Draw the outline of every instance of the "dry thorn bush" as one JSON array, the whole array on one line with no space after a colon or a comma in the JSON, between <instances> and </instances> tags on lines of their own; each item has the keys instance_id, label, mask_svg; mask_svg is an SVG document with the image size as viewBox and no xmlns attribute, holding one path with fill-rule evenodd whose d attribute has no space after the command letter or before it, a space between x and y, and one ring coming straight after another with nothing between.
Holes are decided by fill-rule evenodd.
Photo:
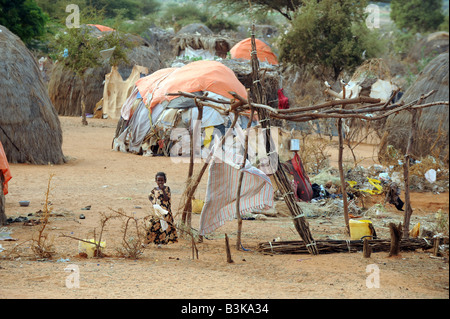
<instances>
[{"instance_id":1,"label":"dry thorn bush","mask_svg":"<svg viewBox=\"0 0 450 319\"><path fill-rule=\"evenodd\" d=\"M329 167L329 160L330 156L327 152L327 148L329 147L331 142L323 138L315 136L302 133L302 146L300 149L299 154L302 160L306 172L317 174L323 169Z\"/></svg>"},{"instance_id":2,"label":"dry thorn bush","mask_svg":"<svg viewBox=\"0 0 450 319\"><path fill-rule=\"evenodd\" d=\"M143 253L146 246L146 236L147 232L146 225L146 218L138 218L134 216L131 216L125 213L123 209L116 210L118 211L112 210L122 221L122 229L121 227L122 237L121 246L116 249L119 256L132 259L138 259Z\"/></svg>"},{"instance_id":3,"label":"dry thorn bush","mask_svg":"<svg viewBox=\"0 0 450 319\"><path fill-rule=\"evenodd\" d=\"M93 234L93 241L88 240L68 235L62 234L61 237L71 238L72 239L91 244L96 246L94 252L94 257L105 257L105 255L103 251L102 242L103 234L105 230L107 223L113 218L117 217L117 216L110 214L100 213L101 216L100 221L100 231L97 237L96 227L95 229L94 227Z\"/></svg>"},{"instance_id":4,"label":"dry thorn bush","mask_svg":"<svg viewBox=\"0 0 450 319\"><path fill-rule=\"evenodd\" d=\"M55 174L51 174L49 178L48 184L46 192L42 216L40 220L39 229L36 234L33 235L31 248L37 259L51 259L55 253L53 245L53 240L46 231L46 228L49 223L49 217L53 207L49 207L49 200L51 180Z\"/></svg>"},{"instance_id":5,"label":"dry thorn bush","mask_svg":"<svg viewBox=\"0 0 450 319\"><path fill-rule=\"evenodd\" d=\"M95 245L94 257L106 257L102 243L103 235L109 222L114 219L119 219L122 221L121 236L121 246L116 248L116 251L120 257L123 257L133 259L138 259L143 253L146 246L146 218L139 218L127 214L123 209L115 210L108 208L113 212L108 214L100 212L101 216L99 230L98 233L94 227L93 234L93 238L94 242L84 239L72 236L62 234L61 236L92 244Z\"/></svg>"}]
</instances>

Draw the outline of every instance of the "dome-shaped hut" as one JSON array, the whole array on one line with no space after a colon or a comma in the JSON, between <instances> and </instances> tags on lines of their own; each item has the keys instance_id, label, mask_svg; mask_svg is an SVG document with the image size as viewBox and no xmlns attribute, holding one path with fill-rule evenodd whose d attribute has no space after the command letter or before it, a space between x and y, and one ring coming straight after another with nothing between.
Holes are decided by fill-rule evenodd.
<instances>
[{"instance_id":1,"label":"dome-shaped hut","mask_svg":"<svg viewBox=\"0 0 450 319\"><path fill-rule=\"evenodd\" d=\"M50 100L37 63L33 56L20 39L5 27L0 25L0 141L4 148L9 163L54 164L60 164L64 162L64 156L62 150L62 132L60 123L57 113Z\"/></svg>"},{"instance_id":2,"label":"dome-shaped hut","mask_svg":"<svg viewBox=\"0 0 450 319\"><path fill-rule=\"evenodd\" d=\"M448 105L437 105L423 109L419 119L417 134L413 144L412 155L417 158L433 155L438 156L442 159L448 158L449 109ZM449 100L449 52L441 54L432 60L423 70L418 76L416 80L406 91L401 99L405 104L420 98L422 95L436 89L436 92L421 103L425 103ZM384 134L380 146L379 152L381 156L385 153L388 145L391 145L404 154L406 150L408 138L411 127L411 112L403 111L395 115L388 117L384 126Z\"/></svg>"}]
</instances>

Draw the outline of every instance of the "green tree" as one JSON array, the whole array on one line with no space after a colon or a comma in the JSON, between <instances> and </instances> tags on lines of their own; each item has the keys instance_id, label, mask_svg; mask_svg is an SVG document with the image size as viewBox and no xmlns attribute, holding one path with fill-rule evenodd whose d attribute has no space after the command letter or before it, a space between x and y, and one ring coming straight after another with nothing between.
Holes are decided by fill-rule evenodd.
<instances>
[{"instance_id":1,"label":"green tree","mask_svg":"<svg viewBox=\"0 0 450 319\"><path fill-rule=\"evenodd\" d=\"M45 32L45 26L47 21L47 17L38 5L35 0L17 0L13 1L7 0L0 0L0 24L8 28L12 32L21 38L24 43L29 44L32 39L42 36Z\"/></svg>"},{"instance_id":2,"label":"green tree","mask_svg":"<svg viewBox=\"0 0 450 319\"><path fill-rule=\"evenodd\" d=\"M442 0L391 0L391 9L390 16L398 28L413 32L424 32L437 30L444 21L444 15L442 12Z\"/></svg>"},{"instance_id":3,"label":"green tree","mask_svg":"<svg viewBox=\"0 0 450 319\"><path fill-rule=\"evenodd\" d=\"M175 3L170 3L164 10L161 17L161 24L164 26L175 26L177 29L192 23L203 23L214 32L218 32L223 29L228 30L233 30L237 29L237 24L228 19L225 18L219 14L214 12L204 5L200 6L195 3L189 3L182 5Z\"/></svg>"},{"instance_id":4,"label":"green tree","mask_svg":"<svg viewBox=\"0 0 450 319\"><path fill-rule=\"evenodd\" d=\"M58 20L65 20L67 14L64 10L68 4L74 4L78 5L81 11L92 10L88 8L91 7L99 12L103 12L105 18L115 18L119 15L124 17L127 19L134 19L140 16L148 15L157 12L160 7L160 3L156 0L37 0L38 5L53 19Z\"/></svg>"},{"instance_id":5,"label":"green tree","mask_svg":"<svg viewBox=\"0 0 450 319\"><path fill-rule=\"evenodd\" d=\"M158 1L154 0L90 0L91 5L98 10L105 9L105 17L109 18L113 18L119 13L125 17L129 19L135 19L135 18L153 13L159 10L160 4Z\"/></svg>"},{"instance_id":6,"label":"green tree","mask_svg":"<svg viewBox=\"0 0 450 319\"><path fill-rule=\"evenodd\" d=\"M63 20L69 14L65 12L66 5L70 4L76 4L81 7L85 5L85 0L36 0L39 7L48 15L50 19L57 20Z\"/></svg>"},{"instance_id":7,"label":"green tree","mask_svg":"<svg viewBox=\"0 0 450 319\"><path fill-rule=\"evenodd\" d=\"M335 79L344 70L349 70L361 64L364 57L369 58L375 55L379 49L375 35L365 26L365 15L364 10L368 2L364 1L342 0L338 1L330 0L323 0L319 2L315 0L307 0L301 11L293 21L291 30L280 39L280 59L285 62L289 62L298 65L305 65L320 66L333 71Z\"/></svg>"},{"instance_id":8,"label":"green tree","mask_svg":"<svg viewBox=\"0 0 450 319\"><path fill-rule=\"evenodd\" d=\"M212 3L220 4L231 10L236 13L249 12L249 10L254 10L254 13L264 13L269 10L274 11L279 13L287 19L292 20L296 12L303 6L306 1L302 0L254 0L250 1L234 0L213 0Z\"/></svg>"},{"instance_id":9,"label":"green tree","mask_svg":"<svg viewBox=\"0 0 450 319\"><path fill-rule=\"evenodd\" d=\"M205 23L208 18L207 14L200 9L195 3L190 3L185 5L181 5L174 3L168 4L162 15L161 20L163 25L168 26L172 26L174 25L180 27L193 23Z\"/></svg>"}]
</instances>

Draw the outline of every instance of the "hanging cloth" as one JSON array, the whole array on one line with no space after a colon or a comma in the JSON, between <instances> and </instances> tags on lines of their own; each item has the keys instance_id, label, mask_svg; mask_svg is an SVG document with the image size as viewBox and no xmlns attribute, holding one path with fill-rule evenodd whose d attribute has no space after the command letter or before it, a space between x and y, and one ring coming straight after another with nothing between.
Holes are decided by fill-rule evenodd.
<instances>
[{"instance_id":1,"label":"hanging cloth","mask_svg":"<svg viewBox=\"0 0 450 319\"><path fill-rule=\"evenodd\" d=\"M283 88L282 88L278 90L278 109L289 109L290 105L289 104L289 99L285 96L283 92Z\"/></svg>"}]
</instances>

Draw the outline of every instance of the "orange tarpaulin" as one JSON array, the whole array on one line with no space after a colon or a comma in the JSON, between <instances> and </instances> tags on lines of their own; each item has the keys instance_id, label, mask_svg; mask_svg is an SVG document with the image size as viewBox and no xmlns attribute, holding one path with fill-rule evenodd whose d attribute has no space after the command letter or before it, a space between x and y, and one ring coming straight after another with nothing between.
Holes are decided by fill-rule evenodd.
<instances>
[{"instance_id":1,"label":"orange tarpaulin","mask_svg":"<svg viewBox=\"0 0 450 319\"><path fill-rule=\"evenodd\" d=\"M272 51L270 47L262 41L258 39L255 39L256 49L258 60L262 62L267 62L273 65L278 65L278 60L276 56ZM251 37L243 40L238 43L230 50L230 54L233 59L242 59L251 60L251 53L252 49L251 42Z\"/></svg>"},{"instance_id":2,"label":"orange tarpaulin","mask_svg":"<svg viewBox=\"0 0 450 319\"><path fill-rule=\"evenodd\" d=\"M178 96L166 96L166 93L175 93L182 91L190 93L202 91L207 91L215 93L224 97L232 99L232 95L228 92L232 91L244 98L247 98L247 92L244 86L237 78L233 71L221 63L216 61L197 61L178 68L168 68L160 70L146 77L139 79L136 84L144 102L150 110L165 100L169 101L174 99Z\"/></svg>"},{"instance_id":3,"label":"orange tarpaulin","mask_svg":"<svg viewBox=\"0 0 450 319\"><path fill-rule=\"evenodd\" d=\"M136 81L136 85L142 98L143 98L143 102L147 105L148 99L151 100L154 93L156 89L160 88L163 80L170 74L179 68L163 68L147 76L143 77Z\"/></svg>"},{"instance_id":4,"label":"orange tarpaulin","mask_svg":"<svg viewBox=\"0 0 450 319\"><path fill-rule=\"evenodd\" d=\"M7 160L6 155L3 148L1 141L0 144L0 170L3 174L5 179L5 181L3 185L3 191L5 195L8 194L8 184L7 186L8 181L12 178L10 171L9 164Z\"/></svg>"},{"instance_id":5,"label":"orange tarpaulin","mask_svg":"<svg viewBox=\"0 0 450 319\"><path fill-rule=\"evenodd\" d=\"M101 25L93 24L88 24L88 26L92 26L96 27L99 31L103 32L110 31L115 31L115 30L109 27Z\"/></svg>"}]
</instances>

